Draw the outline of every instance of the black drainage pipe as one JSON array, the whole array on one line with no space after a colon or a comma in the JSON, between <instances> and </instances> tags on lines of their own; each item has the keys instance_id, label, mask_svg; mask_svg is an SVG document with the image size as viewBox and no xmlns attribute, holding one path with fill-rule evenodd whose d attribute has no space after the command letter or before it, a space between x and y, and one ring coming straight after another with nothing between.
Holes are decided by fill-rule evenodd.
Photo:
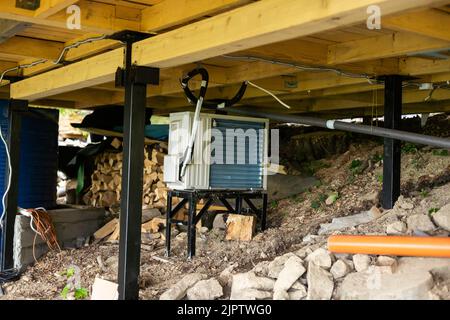
<instances>
[{"instance_id":1,"label":"black drainage pipe","mask_svg":"<svg viewBox=\"0 0 450 320\"><path fill-rule=\"evenodd\" d=\"M286 123L295 123L331 129L332 130L339 130L393 139L400 140L423 145L427 145L446 149L450 149L450 139L419 134L393 129L388 129L366 125L354 124L336 120L326 120L312 117L270 113L255 109L254 107L234 107L232 108L226 108L225 111L245 116L269 118L269 119Z\"/></svg>"}]
</instances>

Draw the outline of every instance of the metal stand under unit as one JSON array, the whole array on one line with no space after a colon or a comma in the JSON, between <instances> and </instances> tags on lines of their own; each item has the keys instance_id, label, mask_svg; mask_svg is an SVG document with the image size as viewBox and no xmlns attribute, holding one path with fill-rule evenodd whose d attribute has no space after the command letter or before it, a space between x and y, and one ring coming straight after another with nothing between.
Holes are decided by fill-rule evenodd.
<instances>
[{"instance_id":1,"label":"metal stand under unit","mask_svg":"<svg viewBox=\"0 0 450 320\"><path fill-rule=\"evenodd\" d=\"M228 209L220 213L229 213L244 214L243 202L247 203L248 207L246 211L257 215L259 229L263 231L266 227L267 199L267 195L265 191L219 190L169 190L167 198L166 227L166 255L170 256L171 229L171 225L177 223L187 225L188 231L188 246L187 253L189 260L195 255L196 225L214 202L219 201ZM188 202L188 221L174 219L176 213L180 211ZM251 201L255 199L262 199L263 204L262 209L258 209ZM205 200L205 204L197 214L197 203L201 200ZM172 210L173 202L173 197L177 197L182 199ZM235 208L229 203L229 199L235 200Z\"/></svg>"}]
</instances>

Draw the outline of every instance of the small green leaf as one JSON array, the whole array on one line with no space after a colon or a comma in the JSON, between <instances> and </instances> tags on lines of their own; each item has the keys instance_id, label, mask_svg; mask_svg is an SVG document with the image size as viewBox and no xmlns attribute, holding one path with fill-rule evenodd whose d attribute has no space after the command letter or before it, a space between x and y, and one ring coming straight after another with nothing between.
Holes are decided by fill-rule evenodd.
<instances>
[{"instance_id":1,"label":"small green leaf","mask_svg":"<svg viewBox=\"0 0 450 320\"><path fill-rule=\"evenodd\" d=\"M60 294L63 299L67 299L67 294L68 294L70 289L68 285L66 285L62 290Z\"/></svg>"},{"instance_id":2,"label":"small green leaf","mask_svg":"<svg viewBox=\"0 0 450 320\"><path fill-rule=\"evenodd\" d=\"M75 291L74 296L76 300L80 300L84 299L88 297L88 290L85 288L77 288Z\"/></svg>"},{"instance_id":3,"label":"small green leaf","mask_svg":"<svg viewBox=\"0 0 450 320\"><path fill-rule=\"evenodd\" d=\"M430 216L439 211L439 208L430 208L428 212Z\"/></svg>"},{"instance_id":4,"label":"small green leaf","mask_svg":"<svg viewBox=\"0 0 450 320\"><path fill-rule=\"evenodd\" d=\"M73 268L68 268L66 274L68 278L72 277L75 273L75 269L72 267Z\"/></svg>"}]
</instances>

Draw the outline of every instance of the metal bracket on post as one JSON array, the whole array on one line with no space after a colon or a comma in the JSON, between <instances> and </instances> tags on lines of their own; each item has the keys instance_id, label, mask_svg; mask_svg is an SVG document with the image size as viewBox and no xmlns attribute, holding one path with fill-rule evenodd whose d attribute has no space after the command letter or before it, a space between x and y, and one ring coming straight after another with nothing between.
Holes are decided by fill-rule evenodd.
<instances>
[{"instance_id":1,"label":"metal bracket on post","mask_svg":"<svg viewBox=\"0 0 450 320\"><path fill-rule=\"evenodd\" d=\"M14 267L13 248L15 218L17 214L19 185L20 142L21 122L21 114L27 111L28 105L28 101L22 100L10 100L9 107L9 125L8 146L11 164L11 172L8 172L8 167L6 168L7 172L7 175L11 175L11 185L5 201L6 213L3 222L4 227L3 227L1 236L3 237L2 246L1 269L2 271L10 269Z\"/></svg>"},{"instance_id":2,"label":"metal bracket on post","mask_svg":"<svg viewBox=\"0 0 450 320\"><path fill-rule=\"evenodd\" d=\"M126 42L126 47L124 69L118 69L116 73L116 85L125 87L124 123L123 130L124 137L123 142L123 160L120 226L118 287L120 300L137 300L139 296L139 286L138 282L140 266L142 200L143 176L145 113L147 101L147 84L159 84L159 69L132 65L132 43L150 35L132 32L121 32L116 35L117 39Z\"/></svg>"}]
</instances>

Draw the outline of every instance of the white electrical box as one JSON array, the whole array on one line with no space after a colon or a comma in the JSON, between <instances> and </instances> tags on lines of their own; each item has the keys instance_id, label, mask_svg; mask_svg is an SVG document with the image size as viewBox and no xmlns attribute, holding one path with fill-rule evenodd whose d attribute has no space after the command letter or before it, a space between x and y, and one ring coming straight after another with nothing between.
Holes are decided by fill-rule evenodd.
<instances>
[{"instance_id":1,"label":"white electrical box","mask_svg":"<svg viewBox=\"0 0 450 320\"><path fill-rule=\"evenodd\" d=\"M173 190L210 190L214 189L221 190L266 190L267 186L268 138L269 123L267 119L223 115L211 114L200 114L200 120L194 143L191 160L187 163L185 173L181 176L183 161L186 155L194 121L194 113L190 112L170 113L168 154L164 160L164 180L169 188Z\"/></svg>"}]
</instances>

